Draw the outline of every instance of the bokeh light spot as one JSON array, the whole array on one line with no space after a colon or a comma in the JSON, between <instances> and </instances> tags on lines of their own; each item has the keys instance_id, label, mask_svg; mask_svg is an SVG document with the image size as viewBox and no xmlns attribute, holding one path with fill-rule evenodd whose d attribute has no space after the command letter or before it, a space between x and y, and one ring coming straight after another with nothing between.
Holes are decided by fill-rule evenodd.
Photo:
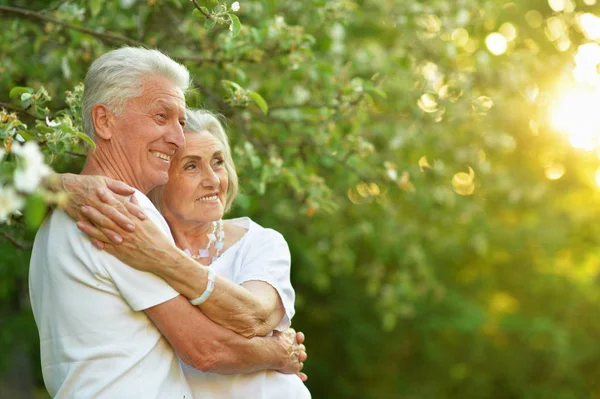
<instances>
[{"instance_id":1,"label":"bokeh light spot","mask_svg":"<svg viewBox=\"0 0 600 399\"><path fill-rule=\"evenodd\" d=\"M507 41L505 37L501 34L497 32L494 32L487 36L485 41L488 49L492 54L496 55L500 55L506 52L507 48Z\"/></svg>"}]
</instances>

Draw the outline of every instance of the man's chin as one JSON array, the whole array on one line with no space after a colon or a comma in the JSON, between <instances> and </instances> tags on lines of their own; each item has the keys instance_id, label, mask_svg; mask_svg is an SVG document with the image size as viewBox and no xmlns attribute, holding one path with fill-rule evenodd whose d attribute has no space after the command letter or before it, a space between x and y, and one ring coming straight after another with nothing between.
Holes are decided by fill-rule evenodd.
<instances>
[{"instance_id":1,"label":"man's chin","mask_svg":"<svg viewBox=\"0 0 600 399\"><path fill-rule=\"evenodd\" d=\"M168 180L168 172L164 172L156 171L152 174L154 174L152 184L153 182L153 187L161 186L166 184Z\"/></svg>"}]
</instances>

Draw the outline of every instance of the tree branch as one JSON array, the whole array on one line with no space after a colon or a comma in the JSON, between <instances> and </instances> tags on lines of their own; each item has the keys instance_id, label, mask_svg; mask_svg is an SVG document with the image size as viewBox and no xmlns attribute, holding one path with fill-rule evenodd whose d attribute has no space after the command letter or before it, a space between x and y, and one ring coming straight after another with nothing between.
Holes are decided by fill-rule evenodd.
<instances>
[{"instance_id":1,"label":"tree branch","mask_svg":"<svg viewBox=\"0 0 600 399\"><path fill-rule=\"evenodd\" d=\"M124 43L135 46L147 47L147 44L116 34L102 32L58 20L58 19L42 14L36 11L16 7L6 6L0 6L0 13L3 13L15 15L35 20L50 22L73 30L88 34L107 42L118 43Z\"/></svg>"},{"instance_id":2,"label":"tree branch","mask_svg":"<svg viewBox=\"0 0 600 399\"><path fill-rule=\"evenodd\" d=\"M73 151L65 151L66 154L77 157L83 158L87 157L87 154L83 153L81 153Z\"/></svg>"},{"instance_id":3,"label":"tree branch","mask_svg":"<svg viewBox=\"0 0 600 399\"><path fill-rule=\"evenodd\" d=\"M13 111L21 113L39 120L45 121L45 118L31 113L26 111L28 110L26 109L17 107L9 103L4 102L0 102L0 108L4 108Z\"/></svg>"},{"instance_id":4,"label":"tree branch","mask_svg":"<svg viewBox=\"0 0 600 399\"><path fill-rule=\"evenodd\" d=\"M0 235L4 237L5 239L18 248L24 250L24 251L28 251L32 249L32 244L26 243L19 240L12 236L7 232L3 230L0 230Z\"/></svg>"},{"instance_id":5,"label":"tree branch","mask_svg":"<svg viewBox=\"0 0 600 399\"><path fill-rule=\"evenodd\" d=\"M202 14L205 18L209 19L213 19L212 15L209 14L203 11L200 6L197 2L197 0L191 0L193 3L196 9L198 9Z\"/></svg>"},{"instance_id":6,"label":"tree branch","mask_svg":"<svg viewBox=\"0 0 600 399\"><path fill-rule=\"evenodd\" d=\"M271 105L269 106L269 110L284 110L288 109L309 108L324 108L322 107L331 108L338 108L338 105L329 104L315 103L303 103L301 104L289 104Z\"/></svg>"}]
</instances>

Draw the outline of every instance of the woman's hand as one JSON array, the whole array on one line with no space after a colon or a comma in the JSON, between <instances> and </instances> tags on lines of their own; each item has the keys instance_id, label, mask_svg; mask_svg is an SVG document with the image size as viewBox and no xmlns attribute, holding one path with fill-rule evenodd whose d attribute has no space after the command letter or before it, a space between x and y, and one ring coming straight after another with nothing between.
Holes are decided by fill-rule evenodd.
<instances>
[{"instance_id":1,"label":"woman's hand","mask_svg":"<svg viewBox=\"0 0 600 399\"><path fill-rule=\"evenodd\" d=\"M106 243L120 244L123 240L123 236L116 231L120 230L131 232L135 230L134 219L145 220L146 217L141 208L137 205L137 201L133 195L136 190L122 182L101 176L66 174L60 174L48 187L54 191L65 191L68 195L68 199L63 209L71 218L77 221L83 221L87 219L86 214L81 210L85 207L90 207L98 211L102 216L95 221L94 234L90 234L93 244L103 250ZM93 237L102 237L98 239Z\"/></svg>"},{"instance_id":2,"label":"woman's hand","mask_svg":"<svg viewBox=\"0 0 600 399\"><path fill-rule=\"evenodd\" d=\"M287 348L288 354L285 364L276 371L286 374L297 374L302 381L307 381L307 375L301 371L307 358L306 348L303 343L305 339L304 333L300 332L297 333L292 327L282 332L276 331L273 332L273 336L281 339L283 344Z\"/></svg>"},{"instance_id":3,"label":"woman's hand","mask_svg":"<svg viewBox=\"0 0 600 399\"><path fill-rule=\"evenodd\" d=\"M148 219L142 220L135 218L130 222L134 225L134 229L125 230L97 209L90 206L82 206L81 211L86 220L77 221L77 227L92 239L92 243L100 242L104 245L99 248L104 250L116 257L124 263L138 270L155 273L165 261L165 254L177 249L155 223ZM107 237L105 230L113 231L120 237L118 245L113 244Z\"/></svg>"}]
</instances>

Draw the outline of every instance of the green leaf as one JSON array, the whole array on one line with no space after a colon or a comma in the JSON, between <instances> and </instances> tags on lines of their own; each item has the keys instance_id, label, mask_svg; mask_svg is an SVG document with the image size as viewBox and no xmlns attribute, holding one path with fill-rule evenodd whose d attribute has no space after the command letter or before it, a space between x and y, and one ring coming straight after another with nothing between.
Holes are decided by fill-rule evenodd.
<instances>
[{"instance_id":1,"label":"green leaf","mask_svg":"<svg viewBox=\"0 0 600 399\"><path fill-rule=\"evenodd\" d=\"M77 133L76 134L76 138L77 137L89 144L92 149L95 150L96 148L95 142L87 135L85 133L79 132Z\"/></svg>"},{"instance_id":2,"label":"green leaf","mask_svg":"<svg viewBox=\"0 0 600 399\"><path fill-rule=\"evenodd\" d=\"M10 90L9 97L12 99L20 99L22 95L22 94L29 93L33 93L33 89L28 87L15 87Z\"/></svg>"},{"instance_id":3,"label":"green leaf","mask_svg":"<svg viewBox=\"0 0 600 399\"><path fill-rule=\"evenodd\" d=\"M32 94L28 93L23 93L22 95L21 93L20 100L24 102L25 102L31 99L32 98Z\"/></svg>"},{"instance_id":4,"label":"green leaf","mask_svg":"<svg viewBox=\"0 0 600 399\"><path fill-rule=\"evenodd\" d=\"M30 141L35 139L35 135L31 131L25 130L18 130L18 132L26 141Z\"/></svg>"},{"instance_id":5,"label":"green leaf","mask_svg":"<svg viewBox=\"0 0 600 399\"><path fill-rule=\"evenodd\" d=\"M90 0L90 9L92 17L96 17L100 12L102 9L104 4L104 0Z\"/></svg>"},{"instance_id":6,"label":"green leaf","mask_svg":"<svg viewBox=\"0 0 600 399\"><path fill-rule=\"evenodd\" d=\"M33 194L27 198L24 213L26 223L29 229L34 230L38 228L42 222L46 214L46 204L43 197L39 194Z\"/></svg>"},{"instance_id":7,"label":"green leaf","mask_svg":"<svg viewBox=\"0 0 600 399\"><path fill-rule=\"evenodd\" d=\"M264 99L259 93L252 91L248 91L247 93L250 98L255 102L265 115L268 113L268 105L266 101Z\"/></svg>"},{"instance_id":8,"label":"green leaf","mask_svg":"<svg viewBox=\"0 0 600 399\"><path fill-rule=\"evenodd\" d=\"M232 90L236 91L237 90L243 90L243 89L240 85L235 82L228 80L223 80L221 81L224 86L229 86Z\"/></svg>"},{"instance_id":9,"label":"green leaf","mask_svg":"<svg viewBox=\"0 0 600 399\"><path fill-rule=\"evenodd\" d=\"M216 24L216 21L213 19L206 19L205 23L204 24L205 28L208 30L212 29Z\"/></svg>"},{"instance_id":10,"label":"green leaf","mask_svg":"<svg viewBox=\"0 0 600 399\"><path fill-rule=\"evenodd\" d=\"M231 13L226 14L230 17L231 22L231 26L230 26L233 38L237 36L241 28L241 23L239 19L236 15L232 13Z\"/></svg>"},{"instance_id":11,"label":"green leaf","mask_svg":"<svg viewBox=\"0 0 600 399\"><path fill-rule=\"evenodd\" d=\"M378 88L372 87L365 87L366 91L372 94L374 94L384 99L387 99L387 93L384 91Z\"/></svg>"}]
</instances>

